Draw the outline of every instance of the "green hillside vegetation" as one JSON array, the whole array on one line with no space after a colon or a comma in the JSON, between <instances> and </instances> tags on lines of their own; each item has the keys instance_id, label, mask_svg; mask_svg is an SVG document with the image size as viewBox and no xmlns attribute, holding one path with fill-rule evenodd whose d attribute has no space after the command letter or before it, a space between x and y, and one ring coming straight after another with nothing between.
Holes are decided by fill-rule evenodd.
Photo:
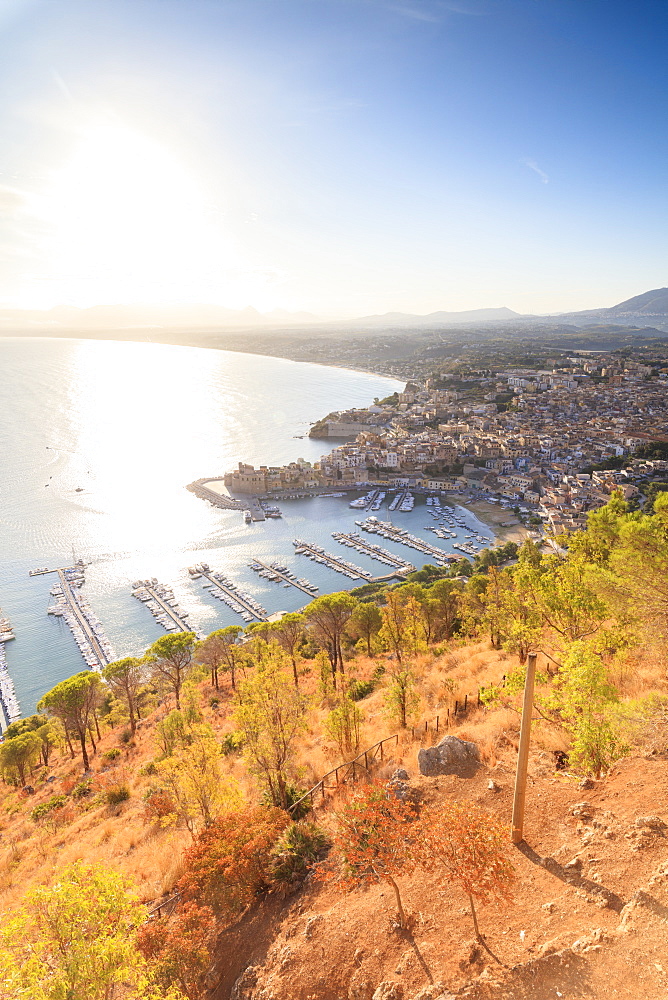
<instances>
[{"instance_id":1,"label":"green hillside vegetation","mask_svg":"<svg viewBox=\"0 0 668 1000\"><path fill-rule=\"evenodd\" d=\"M486 551L445 571L427 565L403 584L324 595L276 623L220 629L200 643L192 633L164 636L141 657L119 660L100 675L85 670L45 693L35 715L10 726L0 747L0 772L5 785L1 824L8 851L0 865L4 916L0 941L0 980L7 1000L107 1000L120 982L126 998L203 998L217 935L269 893L296 891L313 865L345 883L385 880L393 888L404 928L399 884L404 870L448 871L468 899L479 940L474 899L509 897L512 878L497 819L464 808L437 834L433 817L387 806L387 796L373 792L325 822L312 818L304 794L324 772L393 732L405 742L437 715L457 727L465 694L467 733L480 727L482 752L489 753L518 722L527 654L540 654L533 738L559 751L571 774L601 778L667 709L664 647L668 632L668 493L657 491L650 512L631 511L619 494L589 517L587 530L541 547L530 541ZM488 882L472 862L477 844L485 846L498 877ZM174 913L148 915L147 906L176 893ZM107 848L131 830L133 842L110 862ZM60 948L65 918L74 930L66 961ZM482 653L468 671L463 658L474 643ZM423 854L415 849L418 819L424 825Z\"/></svg>"}]
</instances>

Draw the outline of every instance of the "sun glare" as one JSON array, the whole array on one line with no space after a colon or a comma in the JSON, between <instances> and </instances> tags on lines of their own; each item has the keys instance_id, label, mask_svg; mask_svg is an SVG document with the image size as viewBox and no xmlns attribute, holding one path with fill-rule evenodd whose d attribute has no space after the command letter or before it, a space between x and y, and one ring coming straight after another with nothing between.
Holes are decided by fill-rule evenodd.
<instances>
[{"instance_id":1,"label":"sun glare","mask_svg":"<svg viewBox=\"0 0 668 1000\"><path fill-rule=\"evenodd\" d=\"M173 153L147 137L119 125L104 125L88 130L68 163L58 172L39 210L50 231L47 241L52 284L61 288L60 294L79 305L112 302L145 302L160 303L228 300L236 298L237 289L230 287L230 275L239 264L231 239L222 232L204 190Z\"/></svg>"}]
</instances>

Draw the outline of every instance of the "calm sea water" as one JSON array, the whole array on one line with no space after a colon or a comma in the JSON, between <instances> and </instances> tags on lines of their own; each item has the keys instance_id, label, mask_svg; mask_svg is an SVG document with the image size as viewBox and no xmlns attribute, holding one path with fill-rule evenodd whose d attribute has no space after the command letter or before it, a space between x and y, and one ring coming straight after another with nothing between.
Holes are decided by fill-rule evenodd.
<instances>
[{"instance_id":1,"label":"calm sea water","mask_svg":"<svg viewBox=\"0 0 668 1000\"><path fill-rule=\"evenodd\" d=\"M378 574L388 568L334 542L331 531L354 530L361 513L349 509L346 499L328 498L281 502L284 519L246 525L239 513L213 508L184 489L195 478L220 475L241 460L257 464L279 464L302 457L313 462L328 448L327 443L306 438L310 423L332 409L364 405L399 388L398 382L368 374L253 355L154 344L0 337L0 605L12 621L17 639L6 645L7 660L24 713L29 713L46 689L85 666L65 622L46 614L54 576L28 577L31 567L71 565L73 553L89 562L84 593L103 624L118 657L140 653L164 632L143 605L131 597L131 584L136 578L154 577L171 586L196 627L204 632L243 621L188 576L187 567L203 559L238 582L270 611L295 610L306 602L304 594L261 579L248 566L249 558L280 559L328 593L357 584L294 553L293 537L309 539ZM422 527L431 522L420 503L410 514L393 515L396 522L436 544L436 538ZM419 553L383 541L386 547L419 562ZM480 524L467 512L470 525Z\"/></svg>"}]
</instances>

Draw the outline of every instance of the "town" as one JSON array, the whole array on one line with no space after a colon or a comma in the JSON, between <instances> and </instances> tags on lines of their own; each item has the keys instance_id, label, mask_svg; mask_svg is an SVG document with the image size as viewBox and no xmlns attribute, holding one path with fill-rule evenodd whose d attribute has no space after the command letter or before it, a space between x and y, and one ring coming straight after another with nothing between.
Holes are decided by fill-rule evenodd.
<instances>
[{"instance_id":1,"label":"town","mask_svg":"<svg viewBox=\"0 0 668 1000\"><path fill-rule=\"evenodd\" d=\"M551 369L511 368L462 374L447 370L422 381L408 381L404 390L365 408L330 413L311 428L310 437L342 440L315 464L299 460L282 467L253 467L242 463L224 478L229 492L271 498L333 489L348 490L369 485L412 489L455 495L464 493L509 505L521 503L533 526L544 524L552 534L584 528L588 512L605 504L615 489L627 500L638 504L658 489L666 488L668 423L668 357L656 352L580 352L562 359L565 363Z\"/></svg>"}]
</instances>

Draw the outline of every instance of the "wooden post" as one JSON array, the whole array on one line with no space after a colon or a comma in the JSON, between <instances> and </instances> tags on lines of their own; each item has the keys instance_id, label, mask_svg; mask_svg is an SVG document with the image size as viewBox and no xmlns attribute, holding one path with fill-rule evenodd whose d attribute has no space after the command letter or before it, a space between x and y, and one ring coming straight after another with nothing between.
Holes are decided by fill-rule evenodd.
<instances>
[{"instance_id":1,"label":"wooden post","mask_svg":"<svg viewBox=\"0 0 668 1000\"><path fill-rule=\"evenodd\" d=\"M438 734L439 730L439 716L437 716L436 719L436 731Z\"/></svg>"},{"instance_id":2,"label":"wooden post","mask_svg":"<svg viewBox=\"0 0 668 1000\"><path fill-rule=\"evenodd\" d=\"M512 817L511 838L513 844L519 844L523 839L523 832L530 737L536 665L536 653L529 653L528 657L526 675L517 765Z\"/></svg>"},{"instance_id":3,"label":"wooden post","mask_svg":"<svg viewBox=\"0 0 668 1000\"><path fill-rule=\"evenodd\" d=\"M458 712L458 702L459 701L455 700L454 710L454 714L455 718Z\"/></svg>"},{"instance_id":4,"label":"wooden post","mask_svg":"<svg viewBox=\"0 0 668 1000\"><path fill-rule=\"evenodd\" d=\"M425 733L428 733L428 720L425 720Z\"/></svg>"},{"instance_id":5,"label":"wooden post","mask_svg":"<svg viewBox=\"0 0 668 1000\"><path fill-rule=\"evenodd\" d=\"M380 752L381 762L383 759L383 747L384 741L381 741L379 745L380 745Z\"/></svg>"},{"instance_id":6,"label":"wooden post","mask_svg":"<svg viewBox=\"0 0 668 1000\"><path fill-rule=\"evenodd\" d=\"M465 714L467 711L468 696L466 693L464 701L464 706L463 710Z\"/></svg>"}]
</instances>

